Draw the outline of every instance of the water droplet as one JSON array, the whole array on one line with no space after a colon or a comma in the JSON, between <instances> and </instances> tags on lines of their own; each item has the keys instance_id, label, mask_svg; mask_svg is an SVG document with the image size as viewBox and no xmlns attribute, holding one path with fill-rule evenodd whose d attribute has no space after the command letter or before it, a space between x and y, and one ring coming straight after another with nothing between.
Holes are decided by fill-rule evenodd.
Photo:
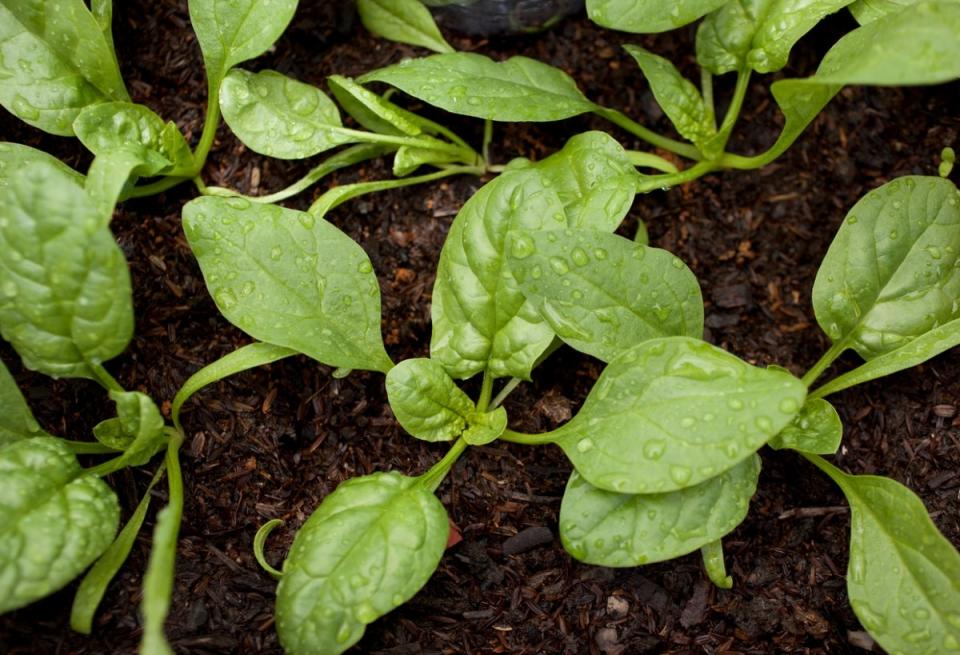
<instances>
[{"instance_id":1,"label":"water droplet","mask_svg":"<svg viewBox=\"0 0 960 655\"><path fill-rule=\"evenodd\" d=\"M569 267L565 260L558 257L551 257L549 261L550 265L554 272L560 275L566 275L569 271Z\"/></svg>"},{"instance_id":2,"label":"water droplet","mask_svg":"<svg viewBox=\"0 0 960 655\"><path fill-rule=\"evenodd\" d=\"M594 256L599 260L603 260L607 259L608 255L607 249L600 248L596 248L594 251Z\"/></svg>"},{"instance_id":3,"label":"water droplet","mask_svg":"<svg viewBox=\"0 0 960 655\"><path fill-rule=\"evenodd\" d=\"M359 263L357 267L357 271L362 274L368 274L372 273L373 269L372 264L367 260L365 259Z\"/></svg>"},{"instance_id":4,"label":"water droplet","mask_svg":"<svg viewBox=\"0 0 960 655\"><path fill-rule=\"evenodd\" d=\"M856 215L849 215L846 222L852 225L857 223L858 219Z\"/></svg>"},{"instance_id":5,"label":"water droplet","mask_svg":"<svg viewBox=\"0 0 960 655\"><path fill-rule=\"evenodd\" d=\"M270 256L272 260L278 260L282 257L283 253L283 249L278 245L271 248Z\"/></svg>"},{"instance_id":6,"label":"water droplet","mask_svg":"<svg viewBox=\"0 0 960 655\"><path fill-rule=\"evenodd\" d=\"M692 417L684 417L680 422L681 427L685 428L689 428L695 426L696 420Z\"/></svg>"},{"instance_id":7,"label":"water droplet","mask_svg":"<svg viewBox=\"0 0 960 655\"><path fill-rule=\"evenodd\" d=\"M536 248L533 239L527 235L521 234L515 234L512 239L511 248L511 254L518 259L524 259L532 255L536 252Z\"/></svg>"},{"instance_id":8,"label":"water droplet","mask_svg":"<svg viewBox=\"0 0 960 655\"><path fill-rule=\"evenodd\" d=\"M577 451L581 453L585 453L591 450L594 446L594 444L590 438L583 438L577 442L576 447Z\"/></svg>"},{"instance_id":9,"label":"water droplet","mask_svg":"<svg viewBox=\"0 0 960 655\"><path fill-rule=\"evenodd\" d=\"M570 256L573 262L578 266L586 266L589 262L589 257L583 249L576 247L572 251Z\"/></svg>"},{"instance_id":10,"label":"water droplet","mask_svg":"<svg viewBox=\"0 0 960 655\"><path fill-rule=\"evenodd\" d=\"M755 419L755 423L758 428L762 431L767 434L771 433L773 429L773 425L771 421L768 417L760 416Z\"/></svg>"},{"instance_id":11,"label":"water droplet","mask_svg":"<svg viewBox=\"0 0 960 655\"><path fill-rule=\"evenodd\" d=\"M352 631L350 625L347 623L343 623L340 627L336 635L336 639L338 643L343 643L347 642L350 637Z\"/></svg>"},{"instance_id":12,"label":"water droplet","mask_svg":"<svg viewBox=\"0 0 960 655\"><path fill-rule=\"evenodd\" d=\"M658 439L650 439L643 447L643 453L644 457L650 460L657 460L664 454L666 445L665 441Z\"/></svg>"},{"instance_id":13,"label":"water droplet","mask_svg":"<svg viewBox=\"0 0 960 655\"><path fill-rule=\"evenodd\" d=\"M735 398L731 398L727 403L729 408L738 411L743 409L744 405L741 399Z\"/></svg>"},{"instance_id":14,"label":"water droplet","mask_svg":"<svg viewBox=\"0 0 960 655\"><path fill-rule=\"evenodd\" d=\"M691 478L692 474L692 470L686 466L675 465L670 467L670 477L676 484L682 486L687 484Z\"/></svg>"},{"instance_id":15,"label":"water droplet","mask_svg":"<svg viewBox=\"0 0 960 655\"><path fill-rule=\"evenodd\" d=\"M796 400L792 398L786 398L780 401L778 408L781 412L787 414L794 414L799 410L799 406Z\"/></svg>"},{"instance_id":16,"label":"water droplet","mask_svg":"<svg viewBox=\"0 0 960 655\"><path fill-rule=\"evenodd\" d=\"M679 270L684 268L684 264L683 261L678 258L674 257L671 263L674 268Z\"/></svg>"}]
</instances>

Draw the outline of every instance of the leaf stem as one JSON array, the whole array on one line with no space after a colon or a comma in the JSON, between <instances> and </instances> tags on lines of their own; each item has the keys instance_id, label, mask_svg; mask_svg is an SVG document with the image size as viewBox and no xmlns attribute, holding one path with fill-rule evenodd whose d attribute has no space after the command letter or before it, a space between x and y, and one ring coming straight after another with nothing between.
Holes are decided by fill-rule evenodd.
<instances>
[{"instance_id":1,"label":"leaf stem","mask_svg":"<svg viewBox=\"0 0 960 655\"><path fill-rule=\"evenodd\" d=\"M815 454L799 451L795 451L799 454L813 464L832 479L841 489L846 494L847 489L846 482L846 474L841 470L820 456Z\"/></svg>"},{"instance_id":2,"label":"leaf stem","mask_svg":"<svg viewBox=\"0 0 960 655\"><path fill-rule=\"evenodd\" d=\"M641 139L655 146L695 161L701 160L702 156L693 145L681 142L658 134L636 122L617 110L597 105L594 113L604 118Z\"/></svg>"},{"instance_id":3,"label":"leaf stem","mask_svg":"<svg viewBox=\"0 0 960 655\"><path fill-rule=\"evenodd\" d=\"M671 174L648 176L644 176L637 184L637 193L648 193L655 190L666 190L676 185L688 182L699 178L719 168L716 162L706 161L701 161L693 166L677 173Z\"/></svg>"},{"instance_id":4,"label":"leaf stem","mask_svg":"<svg viewBox=\"0 0 960 655\"><path fill-rule=\"evenodd\" d=\"M709 117L710 124L716 131L716 120L715 103L713 91L713 76L707 68L700 67L701 87L701 92Z\"/></svg>"},{"instance_id":5,"label":"leaf stem","mask_svg":"<svg viewBox=\"0 0 960 655\"><path fill-rule=\"evenodd\" d=\"M479 398L476 404L477 411L483 413L487 411L491 400L494 377L490 373L488 368L484 372L481 386L481 390Z\"/></svg>"},{"instance_id":6,"label":"leaf stem","mask_svg":"<svg viewBox=\"0 0 960 655\"><path fill-rule=\"evenodd\" d=\"M499 407L502 403L516 387L524 381L520 378L515 377L510 379L493 399L488 409L491 411Z\"/></svg>"},{"instance_id":7,"label":"leaf stem","mask_svg":"<svg viewBox=\"0 0 960 655\"><path fill-rule=\"evenodd\" d=\"M725 114L723 122L718 131L718 135L720 140L717 146L717 151L721 151L725 148L731 134L734 126L740 114L751 77L751 70L748 66L738 71L734 94Z\"/></svg>"},{"instance_id":8,"label":"leaf stem","mask_svg":"<svg viewBox=\"0 0 960 655\"><path fill-rule=\"evenodd\" d=\"M675 174L679 172L678 168L671 162L655 154L646 152L629 150L627 154L633 166L651 168L666 173Z\"/></svg>"},{"instance_id":9,"label":"leaf stem","mask_svg":"<svg viewBox=\"0 0 960 655\"><path fill-rule=\"evenodd\" d=\"M284 524L283 519L272 519L259 528L254 536L253 549L255 558L259 565L272 577L278 580L283 577L283 572L278 570L268 563L264 553L264 547L267 539L274 529Z\"/></svg>"},{"instance_id":10,"label":"leaf stem","mask_svg":"<svg viewBox=\"0 0 960 655\"><path fill-rule=\"evenodd\" d=\"M420 477L420 484L434 493L441 483L442 483L454 464L466 449L468 444L461 436L454 444L441 460Z\"/></svg>"},{"instance_id":11,"label":"leaf stem","mask_svg":"<svg viewBox=\"0 0 960 655\"><path fill-rule=\"evenodd\" d=\"M809 388L823 373L847 348L846 340L842 340L833 344L807 372L802 378L802 382Z\"/></svg>"},{"instance_id":12,"label":"leaf stem","mask_svg":"<svg viewBox=\"0 0 960 655\"><path fill-rule=\"evenodd\" d=\"M100 363L90 365L96 377L96 381L102 385L107 391L111 391L123 393L125 390L119 383Z\"/></svg>"},{"instance_id":13,"label":"leaf stem","mask_svg":"<svg viewBox=\"0 0 960 655\"><path fill-rule=\"evenodd\" d=\"M490 161L489 154L489 148L492 141L493 133L493 121L489 119L486 119L484 125L484 130L481 154L485 164Z\"/></svg>"},{"instance_id":14,"label":"leaf stem","mask_svg":"<svg viewBox=\"0 0 960 655\"><path fill-rule=\"evenodd\" d=\"M220 121L219 90L223 75L219 75L216 81L210 78L208 73L208 96L204 124L200 139L194 152L195 168L191 177L199 175L202 171L209 153L214 142Z\"/></svg>"},{"instance_id":15,"label":"leaf stem","mask_svg":"<svg viewBox=\"0 0 960 655\"><path fill-rule=\"evenodd\" d=\"M191 179L190 177L173 176L175 177L166 177L152 183L140 186L136 186L120 199L125 200L133 198L141 198L155 195L172 188Z\"/></svg>"},{"instance_id":16,"label":"leaf stem","mask_svg":"<svg viewBox=\"0 0 960 655\"><path fill-rule=\"evenodd\" d=\"M504 441L526 445L543 445L553 443L555 434L553 433L546 433L538 435L534 435L516 432L507 428L499 438Z\"/></svg>"}]
</instances>

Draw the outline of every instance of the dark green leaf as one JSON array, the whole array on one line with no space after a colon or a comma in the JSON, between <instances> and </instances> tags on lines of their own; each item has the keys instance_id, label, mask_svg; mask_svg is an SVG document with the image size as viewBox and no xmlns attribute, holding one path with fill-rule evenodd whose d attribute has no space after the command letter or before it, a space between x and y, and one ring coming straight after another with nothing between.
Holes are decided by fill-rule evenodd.
<instances>
[{"instance_id":1,"label":"dark green leaf","mask_svg":"<svg viewBox=\"0 0 960 655\"><path fill-rule=\"evenodd\" d=\"M428 9L418 0L357 0L357 5L362 23L371 33L393 41L419 46L441 53L449 53L455 51L444 39Z\"/></svg>"},{"instance_id":2,"label":"dark green leaf","mask_svg":"<svg viewBox=\"0 0 960 655\"><path fill-rule=\"evenodd\" d=\"M390 406L402 427L413 436L426 441L445 441L454 439L460 435L466 427L467 419L475 410L473 402L453 381L441 365L433 360L424 358L404 360L387 373L386 386Z\"/></svg>"},{"instance_id":3,"label":"dark green leaf","mask_svg":"<svg viewBox=\"0 0 960 655\"><path fill-rule=\"evenodd\" d=\"M328 496L299 531L283 567L283 576L277 588L277 629L283 649L290 655L335 655L343 652L359 640L368 624L411 598L427 581L437 566L445 548L449 529L446 512L434 495L413 479L394 473L380 473L348 480Z\"/></svg>"}]
</instances>

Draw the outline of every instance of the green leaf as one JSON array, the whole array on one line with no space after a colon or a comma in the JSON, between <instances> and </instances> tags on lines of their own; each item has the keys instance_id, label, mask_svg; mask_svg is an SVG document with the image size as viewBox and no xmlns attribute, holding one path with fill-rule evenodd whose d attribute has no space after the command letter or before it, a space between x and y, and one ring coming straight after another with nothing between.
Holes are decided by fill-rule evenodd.
<instances>
[{"instance_id":1,"label":"green leaf","mask_svg":"<svg viewBox=\"0 0 960 655\"><path fill-rule=\"evenodd\" d=\"M270 70L253 73L234 68L224 79L220 91L220 105L226 122L242 142L255 152L282 159L303 159L343 144L357 141L356 137L336 129L342 127L339 112L335 104L319 89Z\"/></svg>"},{"instance_id":2,"label":"green leaf","mask_svg":"<svg viewBox=\"0 0 960 655\"><path fill-rule=\"evenodd\" d=\"M59 590L89 566L110 544L116 534L119 521L119 506L114 492L98 478L84 474L75 457L64 443L52 437L39 437L20 441L0 448L0 613L19 608Z\"/></svg>"},{"instance_id":3,"label":"green leaf","mask_svg":"<svg viewBox=\"0 0 960 655\"><path fill-rule=\"evenodd\" d=\"M723 551L722 540L718 539L705 545L701 548L701 552L705 571L711 581L717 588L724 589L730 589L733 585L733 580L731 576L727 574Z\"/></svg>"},{"instance_id":4,"label":"green leaf","mask_svg":"<svg viewBox=\"0 0 960 655\"><path fill-rule=\"evenodd\" d=\"M357 6L363 26L375 35L398 42L422 47L441 53L451 53L455 50L445 41L428 9L417 0L358 0Z\"/></svg>"},{"instance_id":5,"label":"green leaf","mask_svg":"<svg viewBox=\"0 0 960 655\"><path fill-rule=\"evenodd\" d=\"M662 0L587 0L587 9L589 18L598 25L612 29L643 34L662 32L678 28L688 24L713 11L729 0L672 0L668 12Z\"/></svg>"},{"instance_id":6,"label":"green leaf","mask_svg":"<svg viewBox=\"0 0 960 655\"><path fill-rule=\"evenodd\" d=\"M576 349L608 362L635 345L652 338L671 336L701 337L703 332L703 301L695 275L678 259L667 251L637 244L620 236L593 230L566 230L535 233L514 230L510 236L508 259L511 271L523 294L561 339Z\"/></svg>"},{"instance_id":7,"label":"green leaf","mask_svg":"<svg viewBox=\"0 0 960 655\"><path fill-rule=\"evenodd\" d=\"M446 151L423 148L416 148L408 146L402 146L396 152L393 162L393 173L395 177L404 177L409 175L425 164L438 166L448 164L454 164L460 162L461 158L458 154Z\"/></svg>"},{"instance_id":8,"label":"green leaf","mask_svg":"<svg viewBox=\"0 0 960 655\"><path fill-rule=\"evenodd\" d=\"M122 252L83 190L58 167L36 162L20 172L2 194L0 201L5 210L0 226L0 332L19 353L27 367L53 376L95 378L92 367L121 353L131 338L133 329L132 300L128 268Z\"/></svg>"},{"instance_id":9,"label":"green leaf","mask_svg":"<svg viewBox=\"0 0 960 655\"><path fill-rule=\"evenodd\" d=\"M851 506L851 538L847 577L847 591L853 609L864 626L886 651L931 655L958 650L960 643L960 555L932 522L921 500L907 488L892 479L863 475L848 475L821 460L821 466L841 488Z\"/></svg>"},{"instance_id":10,"label":"green leaf","mask_svg":"<svg viewBox=\"0 0 960 655\"><path fill-rule=\"evenodd\" d=\"M170 166L170 162L158 154L140 147L124 147L108 150L96 157L88 172L84 187L91 201L95 204L105 226L110 223L118 200L130 190L141 176L151 176Z\"/></svg>"},{"instance_id":11,"label":"green leaf","mask_svg":"<svg viewBox=\"0 0 960 655\"><path fill-rule=\"evenodd\" d=\"M327 497L299 531L283 567L283 576L278 585L276 607L277 629L283 649L290 655L339 654L357 642L364 633L366 625L410 599L427 581L437 567L446 545L449 530L447 514L439 501L415 479L390 472L354 478L342 484Z\"/></svg>"},{"instance_id":12,"label":"green leaf","mask_svg":"<svg viewBox=\"0 0 960 655\"><path fill-rule=\"evenodd\" d=\"M776 72L786 65L792 46L826 16L850 4L851 0L739 0L727 3L705 19L698 29L696 42L697 58L700 65L717 75L749 67L760 73Z\"/></svg>"},{"instance_id":13,"label":"green leaf","mask_svg":"<svg viewBox=\"0 0 960 655\"><path fill-rule=\"evenodd\" d=\"M0 194L7 187L18 172L29 165L39 162L58 169L67 176L78 186L84 186L84 176L59 160L45 152L22 144L10 142L0 142Z\"/></svg>"},{"instance_id":14,"label":"green leaf","mask_svg":"<svg viewBox=\"0 0 960 655\"><path fill-rule=\"evenodd\" d=\"M424 132L415 115L359 85L351 79L338 75L328 76L328 83L331 91L344 110L362 126L371 131L382 134L416 136Z\"/></svg>"},{"instance_id":15,"label":"green leaf","mask_svg":"<svg viewBox=\"0 0 960 655\"><path fill-rule=\"evenodd\" d=\"M232 67L263 54L280 37L292 18L297 8L297 0L276 0L269 2L258 0L188 0L190 19L200 45L206 68L209 89L216 91L225 75Z\"/></svg>"},{"instance_id":16,"label":"green leaf","mask_svg":"<svg viewBox=\"0 0 960 655\"><path fill-rule=\"evenodd\" d=\"M470 415L468 419L469 426L462 434L464 441L468 444L474 446L481 446L492 442L500 437L506 429L508 421L507 413L503 407L498 407L492 411L483 413L475 412Z\"/></svg>"},{"instance_id":17,"label":"green leaf","mask_svg":"<svg viewBox=\"0 0 960 655\"><path fill-rule=\"evenodd\" d=\"M732 531L746 516L750 500L755 493L760 471L760 458L754 454L724 473L685 489L663 493L631 495L602 490L590 484L576 470L572 473L565 491L560 512L560 535L565 549L575 558L586 563L610 567L630 567L672 559L692 552Z\"/></svg>"},{"instance_id":18,"label":"green leaf","mask_svg":"<svg viewBox=\"0 0 960 655\"><path fill-rule=\"evenodd\" d=\"M872 22L888 14L900 12L906 8L916 4L919 0L857 0L848 6L850 11L861 25ZM944 1L958 1L956 0L941 0Z\"/></svg>"},{"instance_id":19,"label":"green leaf","mask_svg":"<svg viewBox=\"0 0 960 655\"><path fill-rule=\"evenodd\" d=\"M960 344L960 319L955 319L918 337L901 347L882 355L875 357L853 370L834 378L815 391L815 396L825 396L856 385L860 384L916 366Z\"/></svg>"},{"instance_id":20,"label":"green leaf","mask_svg":"<svg viewBox=\"0 0 960 655\"><path fill-rule=\"evenodd\" d=\"M808 398L798 415L776 436L767 444L775 450L788 449L817 454L834 454L839 448L843 434L842 422L835 408L828 402L820 398Z\"/></svg>"},{"instance_id":21,"label":"green leaf","mask_svg":"<svg viewBox=\"0 0 960 655\"><path fill-rule=\"evenodd\" d=\"M698 89L690 81L683 77L671 62L638 46L628 44L623 47L637 62L644 74L658 103L676 128L679 134L702 150L705 144L717 134L711 111L706 105Z\"/></svg>"},{"instance_id":22,"label":"green leaf","mask_svg":"<svg viewBox=\"0 0 960 655\"><path fill-rule=\"evenodd\" d=\"M94 434L99 442L116 450L123 450L123 455L112 465L116 468L128 466L142 466L165 447L167 440L164 430L164 420L158 408L151 398L141 392L125 392L111 391L109 395L116 404L118 417L101 422L94 429Z\"/></svg>"},{"instance_id":23,"label":"green leaf","mask_svg":"<svg viewBox=\"0 0 960 655\"><path fill-rule=\"evenodd\" d=\"M11 374L5 365L0 361L0 417L0 449L13 442L32 437L47 436L37 422Z\"/></svg>"},{"instance_id":24,"label":"green leaf","mask_svg":"<svg viewBox=\"0 0 960 655\"><path fill-rule=\"evenodd\" d=\"M635 199L635 186L640 177L622 145L605 132L591 131L572 136L561 150L534 165L548 184L552 184L563 205L570 227L589 227L611 231L615 230L627 214Z\"/></svg>"},{"instance_id":25,"label":"green leaf","mask_svg":"<svg viewBox=\"0 0 960 655\"><path fill-rule=\"evenodd\" d=\"M486 369L496 377L512 376L527 379L536 360L552 341L553 332L521 293L514 278L507 271L505 244L508 231L513 227L524 227L535 230L567 227L564 209L557 194L535 169L526 169L504 173L483 187L466 202L454 221L441 252L432 298L432 319L431 358L441 363L453 378L467 378Z\"/></svg>"},{"instance_id":26,"label":"green leaf","mask_svg":"<svg viewBox=\"0 0 960 655\"><path fill-rule=\"evenodd\" d=\"M302 212L271 205L256 204L240 198L201 197L187 204L183 213L184 230L218 308L229 321L258 340L299 351L329 366L387 372L393 365L385 351L380 331L380 289L370 261L361 247L329 222Z\"/></svg>"},{"instance_id":27,"label":"green leaf","mask_svg":"<svg viewBox=\"0 0 960 655\"><path fill-rule=\"evenodd\" d=\"M145 175L153 175L162 172L169 175L180 175L190 173L195 165L190 148L182 134L173 122L166 122L148 107L128 102L109 102L87 108L78 115L73 126L75 133L84 145L98 157L106 155L118 149L133 150L151 170Z\"/></svg>"},{"instance_id":28,"label":"green leaf","mask_svg":"<svg viewBox=\"0 0 960 655\"><path fill-rule=\"evenodd\" d=\"M896 349L913 339L960 316L960 307L956 302L960 292L960 193L950 181L936 177L907 176L893 181L868 193L851 209L828 250L816 278L813 290L813 306L818 323L834 342L853 348L867 360Z\"/></svg>"},{"instance_id":29,"label":"green leaf","mask_svg":"<svg viewBox=\"0 0 960 655\"><path fill-rule=\"evenodd\" d=\"M386 387L390 406L402 427L413 436L426 441L447 441L457 438L467 426L467 419L475 410L474 403L453 381L441 365L433 360L424 358L404 360L389 371L386 378Z\"/></svg>"},{"instance_id":30,"label":"green leaf","mask_svg":"<svg viewBox=\"0 0 960 655\"><path fill-rule=\"evenodd\" d=\"M783 371L757 368L708 343L685 337L671 337L646 341L626 351L607 365L576 417L547 436L565 451L579 473L590 483L602 489L624 493L660 493L690 487L725 472L749 457L791 421L803 404L806 392L803 382Z\"/></svg>"},{"instance_id":31,"label":"green leaf","mask_svg":"<svg viewBox=\"0 0 960 655\"><path fill-rule=\"evenodd\" d=\"M90 0L90 9L93 16L101 30L112 51L114 47L112 32L112 27L113 11L112 0Z\"/></svg>"},{"instance_id":32,"label":"green leaf","mask_svg":"<svg viewBox=\"0 0 960 655\"><path fill-rule=\"evenodd\" d=\"M11 19L27 30L61 62L66 62L79 73L105 96L119 100L128 100L127 94L112 46L105 37L96 19L82 0L0 0L1 4L12 14Z\"/></svg>"},{"instance_id":33,"label":"green leaf","mask_svg":"<svg viewBox=\"0 0 960 655\"><path fill-rule=\"evenodd\" d=\"M558 68L518 55L500 63L476 53L450 53L409 60L365 74L358 80L362 83L376 81L385 82L421 100L454 113L480 118L509 122L560 120L594 110L596 106L585 98L572 78Z\"/></svg>"}]
</instances>

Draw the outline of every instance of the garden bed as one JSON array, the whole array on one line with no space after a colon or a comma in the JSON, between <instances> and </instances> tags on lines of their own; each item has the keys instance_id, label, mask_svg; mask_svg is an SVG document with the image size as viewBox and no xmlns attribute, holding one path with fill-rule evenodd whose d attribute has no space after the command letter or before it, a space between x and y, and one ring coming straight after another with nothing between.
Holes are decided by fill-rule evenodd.
<instances>
[{"instance_id":1,"label":"garden bed","mask_svg":"<svg viewBox=\"0 0 960 655\"><path fill-rule=\"evenodd\" d=\"M414 599L370 626L356 653L846 653L870 642L848 605L844 584L850 518L839 489L794 453L763 450L764 469L750 515L724 542L733 589L721 592L706 580L699 555L635 569L609 569L578 564L559 545L556 519L570 466L559 449L497 443L469 451L438 492L462 540L449 549L437 573ZM446 448L409 438L393 419L379 374L357 372L342 380L303 356L235 376L195 397L185 410L185 507L168 635L178 653L281 652L272 624L274 582L254 561L251 546L256 528L273 517L288 521L270 539L267 554L279 563L300 524L340 481L375 471L424 472ZM812 318L810 296L815 272L843 215L863 193L900 174L936 174L937 153L960 135L960 83L933 88L846 88L777 163L755 172L721 172L678 188L638 197L620 233L631 236L642 218L653 244L674 252L695 271L706 303L706 339L756 364L780 364L802 374L828 345ZM180 208L194 193L185 185L165 195L123 203L111 225L131 265L137 321L135 342L109 368L125 386L168 401L190 373L250 340L219 315L180 228ZM951 353L903 373L844 392L833 399L847 429L837 463L850 472L886 474L916 490L947 539L960 545L960 430L953 424L960 398L960 355ZM437 259L450 221L482 181L460 176L448 181L367 196L334 210L328 217L369 252L382 287L384 339L395 361L428 354L430 296ZM492 40L452 39L456 47L501 57L521 53L561 67L575 78L588 97L670 131L635 66L620 50L620 42L637 41L693 72L693 28L642 38L605 31L580 17L543 34ZM117 5L113 31L133 100L150 106L196 141L201 128L206 91L202 62L183 2L137 0ZM72 587L0 619L0 653L130 653L139 641L138 601L150 534L145 531L104 601L89 638L67 630ZM344 10L306 2L274 50L254 63L317 85L332 73L354 76L420 52L370 36ZM538 433L562 423L576 410L602 369L602 364L564 347L505 401L515 429ZM82 439L112 409L93 382L49 380L25 371L11 349L0 351L45 429ZM282 188L307 171L310 163L277 161L251 154L223 127L204 175L207 182L257 194ZM541 158L559 148L569 136L588 129L611 129L603 121L581 118L560 123L498 127L493 156L497 164L518 156ZM771 99L746 107L732 151L757 152L775 140L780 118ZM800 43L784 75L810 75L829 45L854 24L844 13L828 20ZM76 141L46 136L5 115L0 138L41 147L84 171L90 160ZM111 477L128 514L150 480L150 471L126 470ZM389 176L388 166L381 162L353 167L332 175L321 187ZM478 144L482 122L447 115L454 129ZM756 82L751 98L764 98L763 84ZM638 145L626 133L614 132L625 145ZM289 205L305 209L307 194Z\"/></svg>"}]
</instances>

